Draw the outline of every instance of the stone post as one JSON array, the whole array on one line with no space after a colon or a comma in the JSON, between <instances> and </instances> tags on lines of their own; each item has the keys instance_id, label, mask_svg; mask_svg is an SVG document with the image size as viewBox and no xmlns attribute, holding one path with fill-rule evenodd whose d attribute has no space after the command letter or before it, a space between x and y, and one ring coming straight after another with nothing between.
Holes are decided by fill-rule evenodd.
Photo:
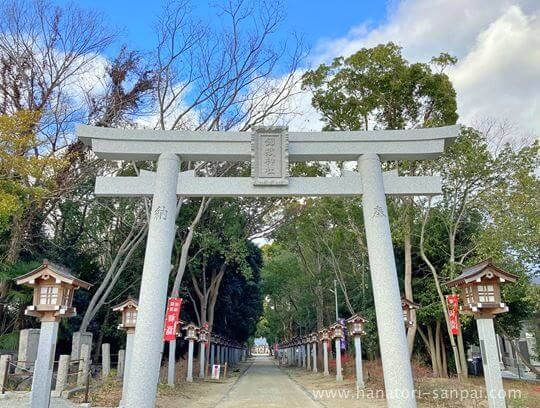
<instances>
[{"instance_id":1,"label":"stone post","mask_svg":"<svg viewBox=\"0 0 540 408\"><path fill-rule=\"evenodd\" d=\"M329 376L329 372L328 355L328 340L323 340L323 354L324 376Z\"/></svg>"},{"instance_id":2,"label":"stone post","mask_svg":"<svg viewBox=\"0 0 540 408\"><path fill-rule=\"evenodd\" d=\"M134 328L129 328L126 332L126 346L125 359L123 380L122 395L122 399L120 405L122 407L126 406L125 403L127 396L127 391L129 387L129 373L131 370L131 364L133 353L133 345L135 330Z\"/></svg>"},{"instance_id":3,"label":"stone post","mask_svg":"<svg viewBox=\"0 0 540 408\"><path fill-rule=\"evenodd\" d=\"M124 349L120 349L118 353L117 372L117 378L122 378L124 373L125 361L125 351Z\"/></svg>"},{"instance_id":4,"label":"stone post","mask_svg":"<svg viewBox=\"0 0 540 408\"><path fill-rule=\"evenodd\" d=\"M71 360L79 360L80 356L81 346L85 344L91 347L92 343L93 334L90 332L74 332L72 336L72 345Z\"/></svg>"},{"instance_id":5,"label":"stone post","mask_svg":"<svg viewBox=\"0 0 540 408\"><path fill-rule=\"evenodd\" d=\"M221 353L221 344L219 344L217 345L216 362L218 364L222 364Z\"/></svg>"},{"instance_id":6,"label":"stone post","mask_svg":"<svg viewBox=\"0 0 540 408\"><path fill-rule=\"evenodd\" d=\"M38 348L38 352L33 373L31 393L31 408L41 408L49 406L55 353L59 322L54 318L51 320L42 320Z\"/></svg>"},{"instance_id":7,"label":"stone post","mask_svg":"<svg viewBox=\"0 0 540 408\"><path fill-rule=\"evenodd\" d=\"M341 341L340 337L335 339L336 357L336 381L341 382L339 381L343 381L342 371L341 362Z\"/></svg>"},{"instance_id":8,"label":"stone post","mask_svg":"<svg viewBox=\"0 0 540 408\"><path fill-rule=\"evenodd\" d=\"M59 360L58 369L55 388L54 395L60 397L63 391L65 390L68 383L68 378L70 366L70 355L60 355Z\"/></svg>"},{"instance_id":9,"label":"stone post","mask_svg":"<svg viewBox=\"0 0 540 408\"><path fill-rule=\"evenodd\" d=\"M205 346L206 342L201 341L200 343L199 341L199 378L205 378Z\"/></svg>"},{"instance_id":10,"label":"stone post","mask_svg":"<svg viewBox=\"0 0 540 408\"><path fill-rule=\"evenodd\" d=\"M313 368L313 372L316 373L318 372L317 365L317 343L312 343L313 359L313 365L312 363Z\"/></svg>"},{"instance_id":11,"label":"stone post","mask_svg":"<svg viewBox=\"0 0 540 408\"><path fill-rule=\"evenodd\" d=\"M186 381L189 382L193 382L193 357L194 345L194 341L193 339L189 339L188 350L188 359L187 374Z\"/></svg>"},{"instance_id":12,"label":"stone post","mask_svg":"<svg viewBox=\"0 0 540 408\"><path fill-rule=\"evenodd\" d=\"M175 216L177 200L176 192L180 161L176 154L170 153L162 153L158 159L148 236L146 246L139 301L139 309L137 319L137 329L135 333L128 377L128 388L125 402L127 407L148 408L153 408L155 404L158 380L159 376L163 326L167 295L167 290L171 265L171 255L175 230ZM135 385L130 388L129 384Z\"/></svg>"},{"instance_id":13,"label":"stone post","mask_svg":"<svg viewBox=\"0 0 540 408\"><path fill-rule=\"evenodd\" d=\"M310 371L311 369L311 343L308 342L307 345L307 370Z\"/></svg>"},{"instance_id":14,"label":"stone post","mask_svg":"<svg viewBox=\"0 0 540 408\"><path fill-rule=\"evenodd\" d=\"M384 377L385 388L387 393L387 404L389 408L416 408L411 366L403 323L401 300L388 217L381 165L378 155L371 153L360 156L358 163L363 191L362 201L370 268L375 306Z\"/></svg>"},{"instance_id":15,"label":"stone post","mask_svg":"<svg viewBox=\"0 0 540 408\"><path fill-rule=\"evenodd\" d=\"M17 359L17 364L16 373L21 373L25 371L20 368L28 370L32 370L34 364L37 357L37 353L39 341L40 329L24 329L20 331L19 338L19 343Z\"/></svg>"},{"instance_id":16,"label":"stone post","mask_svg":"<svg viewBox=\"0 0 540 408\"><path fill-rule=\"evenodd\" d=\"M302 360L302 366L305 370L307 365L306 359L307 361L306 354L306 344L302 344L301 346Z\"/></svg>"},{"instance_id":17,"label":"stone post","mask_svg":"<svg viewBox=\"0 0 540 408\"><path fill-rule=\"evenodd\" d=\"M488 398L488 408L506 408L505 392L503 386L500 367L499 368L495 332L493 320L493 316L487 317L477 317L476 320L482 357L483 368Z\"/></svg>"},{"instance_id":18,"label":"stone post","mask_svg":"<svg viewBox=\"0 0 540 408\"><path fill-rule=\"evenodd\" d=\"M355 353L355 363L356 381L356 385L358 389L364 388L365 386L363 376L362 358L361 345L361 339L360 335L354 335Z\"/></svg>"},{"instance_id":19,"label":"stone post","mask_svg":"<svg viewBox=\"0 0 540 408\"><path fill-rule=\"evenodd\" d=\"M90 347L86 344L82 344L79 353L79 365L77 379L77 386L84 386L85 384L86 378L89 372L90 360Z\"/></svg>"},{"instance_id":20,"label":"stone post","mask_svg":"<svg viewBox=\"0 0 540 408\"><path fill-rule=\"evenodd\" d=\"M103 380L107 379L109 377L110 373L111 363L110 348L110 344L106 343L105 343L103 344L102 345L102 376Z\"/></svg>"},{"instance_id":21,"label":"stone post","mask_svg":"<svg viewBox=\"0 0 540 408\"><path fill-rule=\"evenodd\" d=\"M168 356L167 377L167 382L168 386L173 387L174 387L175 383L175 377L176 355L176 338L175 340L169 341L169 352Z\"/></svg>"},{"instance_id":22,"label":"stone post","mask_svg":"<svg viewBox=\"0 0 540 408\"><path fill-rule=\"evenodd\" d=\"M0 355L0 398L4 398L4 394L2 394L2 388L6 381L7 381L6 374L8 373L11 356L8 354L3 354L5 355Z\"/></svg>"}]
</instances>

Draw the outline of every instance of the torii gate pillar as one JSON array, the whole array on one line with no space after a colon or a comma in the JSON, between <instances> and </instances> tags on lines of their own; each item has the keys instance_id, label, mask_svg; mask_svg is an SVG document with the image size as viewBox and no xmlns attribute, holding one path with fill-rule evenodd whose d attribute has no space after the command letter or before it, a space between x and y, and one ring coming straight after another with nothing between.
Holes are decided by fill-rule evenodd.
<instances>
[{"instance_id":1,"label":"torii gate pillar","mask_svg":"<svg viewBox=\"0 0 540 408\"><path fill-rule=\"evenodd\" d=\"M364 193L362 198L364 219L373 292L376 310L376 316L383 369L387 403L388 407L411 408L416 407L413 385L412 373L403 322L400 292L396 269L385 195L381 165L378 154L363 154L358 161L358 165Z\"/></svg>"},{"instance_id":2,"label":"torii gate pillar","mask_svg":"<svg viewBox=\"0 0 540 408\"><path fill-rule=\"evenodd\" d=\"M139 309L137 319L137 329L134 336L130 368L128 375L128 384L133 385L127 388L125 407L151 407L155 406L156 395L155 391L158 380L160 367L161 342L165 309L169 274L171 267L171 256L175 230L176 196L176 187L178 178L180 161L177 155L172 153L161 153L158 160L156 177L142 277L139 301Z\"/></svg>"}]
</instances>

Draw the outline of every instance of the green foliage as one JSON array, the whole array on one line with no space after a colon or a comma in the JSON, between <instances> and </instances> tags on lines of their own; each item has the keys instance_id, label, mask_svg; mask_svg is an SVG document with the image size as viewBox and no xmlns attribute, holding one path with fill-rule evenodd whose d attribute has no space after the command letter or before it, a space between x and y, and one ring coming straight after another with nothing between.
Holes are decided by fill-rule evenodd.
<instances>
[{"instance_id":1,"label":"green foliage","mask_svg":"<svg viewBox=\"0 0 540 408\"><path fill-rule=\"evenodd\" d=\"M303 85L313 93L312 103L322 114L328 130L368 130L372 128L395 129L421 126L425 127L452 124L457 121L455 91L443 68L436 73L429 64L421 63L412 64L403 58L400 47L391 42L371 48L364 48L347 58L343 57L336 58L331 65L321 65L316 69L305 74ZM446 54L442 54L432 60L432 66L442 68L455 63L456 59Z\"/></svg>"}]
</instances>

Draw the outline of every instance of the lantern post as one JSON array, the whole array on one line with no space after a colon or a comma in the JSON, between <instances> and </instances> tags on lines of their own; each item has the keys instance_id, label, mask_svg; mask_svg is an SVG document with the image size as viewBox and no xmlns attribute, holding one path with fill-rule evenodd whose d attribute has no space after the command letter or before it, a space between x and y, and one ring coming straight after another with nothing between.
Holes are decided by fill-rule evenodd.
<instances>
[{"instance_id":1,"label":"lantern post","mask_svg":"<svg viewBox=\"0 0 540 408\"><path fill-rule=\"evenodd\" d=\"M198 342L199 340L199 378L204 378L205 376L205 357L206 353L205 351L208 339L208 331L204 328L200 330L199 335Z\"/></svg>"},{"instance_id":2,"label":"lantern post","mask_svg":"<svg viewBox=\"0 0 540 408\"><path fill-rule=\"evenodd\" d=\"M348 333L354 337L355 351L355 363L356 381L356 385L358 389L365 387L363 376L362 360L361 341L361 336L365 334L364 325L367 321L364 317L359 314L355 314L346 321L348 329Z\"/></svg>"},{"instance_id":3,"label":"lantern post","mask_svg":"<svg viewBox=\"0 0 540 408\"><path fill-rule=\"evenodd\" d=\"M344 336L343 327L340 322L336 322L336 323L329 327L332 339L334 339L335 343L336 353L336 381L343 381L341 362L341 340Z\"/></svg>"},{"instance_id":4,"label":"lantern post","mask_svg":"<svg viewBox=\"0 0 540 408\"><path fill-rule=\"evenodd\" d=\"M92 286L88 283L78 279L71 274L70 270L62 266L51 263L46 259L41 266L15 279L17 284L33 287L33 303L25 309L25 314L31 316L40 318L41 324L37 355L32 379L31 398L31 408L49 407L56 344L60 318L69 317L76 315L76 310L72 305L74 292L80 288L88 289Z\"/></svg>"},{"instance_id":5,"label":"lantern post","mask_svg":"<svg viewBox=\"0 0 540 408\"><path fill-rule=\"evenodd\" d=\"M459 287L463 303L460 309L463 314L473 315L476 320L481 352L489 408L506 408L506 401L498 359L497 345L493 320L496 315L508 311L508 307L502 301L500 284L510 282L515 282L518 277L499 268L493 264L491 258L480 263L463 269L462 274L447 284L448 287Z\"/></svg>"},{"instance_id":6,"label":"lantern post","mask_svg":"<svg viewBox=\"0 0 540 408\"><path fill-rule=\"evenodd\" d=\"M311 361L312 361L311 356L311 339L310 335L307 335L306 338L306 347L307 353L306 351L307 366L307 370L310 371L311 371L312 366Z\"/></svg>"},{"instance_id":7,"label":"lantern post","mask_svg":"<svg viewBox=\"0 0 540 408\"><path fill-rule=\"evenodd\" d=\"M407 329L416 326L416 310L418 310L420 306L419 304L414 302L403 296L402 295L401 300L402 309L404 324Z\"/></svg>"},{"instance_id":8,"label":"lantern post","mask_svg":"<svg viewBox=\"0 0 540 408\"><path fill-rule=\"evenodd\" d=\"M186 382L193 382L193 361L194 341L197 340L197 332L198 328L195 324L191 323L185 327L186 333L185 339L188 340L188 362Z\"/></svg>"},{"instance_id":9,"label":"lantern post","mask_svg":"<svg viewBox=\"0 0 540 408\"><path fill-rule=\"evenodd\" d=\"M213 334L211 334L210 337L210 362L209 362L211 367L212 366L215 364L215 349L216 345L215 344L216 340L216 336Z\"/></svg>"},{"instance_id":10,"label":"lantern post","mask_svg":"<svg viewBox=\"0 0 540 408\"><path fill-rule=\"evenodd\" d=\"M128 383L128 372L130 371L133 348L133 340L136 327L138 308L138 301L128 296L128 299L112 308L113 312L121 312L121 322L117 329L126 331L126 346L124 370L123 377L122 398L120 406L123 406L127 395Z\"/></svg>"},{"instance_id":11,"label":"lantern post","mask_svg":"<svg viewBox=\"0 0 540 408\"><path fill-rule=\"evenodd\" d=\"M322 343L323 349L323 359L324 371L323 375L325 376L329 376L328 352L328 349L330 338L328 329L325 328L320 331L319 332L319 339Z\"/></svg>"},{"instance_id":12,"label":"lantern post","mask_svg":"<svg viewBox=\"0 0 540 408\"><path fill-rule=\"evenodd\" d=\"M314 373L318 373L317 364L317 349L318 337L316 332L314 332L310 334L310 340L312 344L312 353L313 357L312 368Z\"/></svg>"}]
</instances>

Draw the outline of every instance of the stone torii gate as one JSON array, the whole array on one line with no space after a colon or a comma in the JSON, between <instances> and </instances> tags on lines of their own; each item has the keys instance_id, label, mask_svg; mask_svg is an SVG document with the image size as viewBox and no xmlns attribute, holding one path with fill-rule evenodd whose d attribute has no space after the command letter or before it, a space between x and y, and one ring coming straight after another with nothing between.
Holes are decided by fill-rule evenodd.
<instances>
[{"instance_id":1,"label":"stone torii gate","mask_svg":"<svg viewBox=\"0 0 540 408\"><path fill-rule=\"evenodd\" d=\"M362 196L369 259L388 407L416 407L411 368L403 323L400 293L389 225L385 195L404 196L441 194L440 177L399 177L396 171L383 174L380 161L433 159L440 155L444 149L460 132L457 126L424 129L379 131L292 132L283 127L259 127L250 132L202 132L116 129L86 126L79 126L76 133L101 159L122 160L157 160L157 173L141 172L140 177L97 177L95 195L105 197L153 197L139 301L139 311L128 383L134 385L128 389L126 400L127 407L152 408L155 404L159 371L163 324L175 224L175 210L177 197L281 196ZM192 172L180 172L180 161L251 161L252 177L198 177ZM354 161L358 160L358 172L350 172L342 177L288 177L289 162L310 161Z\"/></svg>"}]
</instances>

